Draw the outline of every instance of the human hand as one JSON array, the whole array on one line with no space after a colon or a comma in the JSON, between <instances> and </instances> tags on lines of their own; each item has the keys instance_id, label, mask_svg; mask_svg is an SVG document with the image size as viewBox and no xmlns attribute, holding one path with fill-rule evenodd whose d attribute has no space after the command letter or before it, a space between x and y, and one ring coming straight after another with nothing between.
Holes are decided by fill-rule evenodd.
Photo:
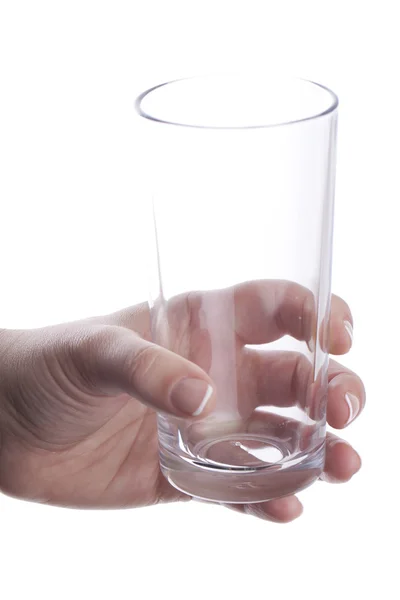
<instances>
[{"instance_id":1,"label":"human hand","mask_svg":"<svg viewBox=\"0 0 400 600\"><path fill-rule=\"evenodd\" d=\"M182 357L187 357L201 364L200 350L193 356L188 354L191 318L189 297L179 297L173 305L179 327L172 352L150 343L150 323L147 305L141 305L107 316L29 331L1 331L0 336L0 362L2 370L0 391L0 489L9 494L30 500L65 506L99 508L142 506L164 501L190 499L170 486L159 470L156 419L157 410L180 416L188 416L171 403L170 391L181 378L190 376L210 383L209 377L199 366ZM346 393L359 399L359 411L365 403L364 389L359 377L332 360L329 371L328 422L338 430L345 426L354 409L350 407ZM346 481L360 468L360 459L352 447L329 433L324 478L330 481ZM341 355L350 349L351 341L345 326L353 321L348 306L334 295L332 302L330 352ZM289 521L301 513L301 503L293 496L264 503L234 507L245 512L276 521ZM257 326L249 317L254 311L237 314L237 328ZM283 336L282 319L275 323L272 310L268 326L276 329L276 337ZM197 407L185 406L188 415ZM250 294L244 299L251 302L256 296ZM212 410L212 400L204 411Z\"/></svg>"}]
</instances>

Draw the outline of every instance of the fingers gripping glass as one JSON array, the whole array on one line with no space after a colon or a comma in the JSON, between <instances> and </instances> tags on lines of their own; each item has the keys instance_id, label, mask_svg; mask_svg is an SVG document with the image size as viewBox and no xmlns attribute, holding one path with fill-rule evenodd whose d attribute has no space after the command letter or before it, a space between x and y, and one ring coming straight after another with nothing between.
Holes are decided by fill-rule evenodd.
<instances>
[{"instance_id":1,"label":"fingers gripping glass","mask_svg":"<svg viewBox=\"0 0 400 600\"><path fill-rule=\"evenodd\" d=\"M213 379L212 410L188 419L158 416L161 469L172 485L192 496L220 502L253 503L291 494L311 484L321 473L324 462L332 230L337 104L337 97L325 87L307 81L228 76L181 80L158 86L142 94L135 102L143 130L146 181L154 219L154 239L149 252L152 263L150 299L153 341L196 363Z\"/></svg>"}]
</instances>

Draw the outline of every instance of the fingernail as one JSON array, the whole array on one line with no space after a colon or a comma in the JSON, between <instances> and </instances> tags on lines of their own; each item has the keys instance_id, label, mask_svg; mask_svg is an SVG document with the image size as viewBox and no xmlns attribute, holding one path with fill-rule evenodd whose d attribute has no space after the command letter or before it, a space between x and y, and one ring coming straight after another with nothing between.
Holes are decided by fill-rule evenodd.
<instances>
[{"instance_id":1,"label":"fingernail","mask_svg":"<svg viewBox=\"0 0 400 600\"><path fill-rule=\"evenodd\" d=\"M349 321L345 320L344 322L344 326L347 333L350 339L351 345L353 341L353 327L351 323Z\"/></svg>"},{"instance_id":2,"label":"fingernail","mask_svg":"<svg viewBox=\"0 0 400 600\"><path fill-rule=\"evenodd\" d=\"M346 420L346 425L350 424L356 417L358 415L360 408L360 402L357 396L353 394L349 393L345 393L345 400L348 406L349 411L349 415L347 421Z\"/></svg>"},{"instance_id":3,"label":"fingernail","mask_svg":"<svg viewBox=\"0 0 400 600\"><path fill-rule=\"evenodd\" d=\"M325 472L323 472L319 477L320 480L324 482L333 484L336 483L341 483L341 481L337 478L336 478L329 474Z\"/></svg>"},{"instance_id":4,"label":"fingernail","mask_svg":"<svg viewBox=\"0 0 400 600\"><path fill-rule=\"evenodd\" d=\"M307 344L309 350L312 354L315 350L315 342L313 337L311 337Z\"/></svg>"},{"instance_id":5,"label":"fingernail","mask_svg":"<svg viewBox=\"0 0 400 600\"><path fill-rule=\"evenodd\" d=\"M359 472L362 466L362 460L359 454L357 453L356 453L359 463L357 468L354 470L353 475L354 475Z\"/></svg>"},{"instance_id":6,"label":"fingernail","mask_svg":"<svg viewBox=\"0 0 400 600\"><path fill-rule=\"evenodd\" d=\"M185 378L176 383L171 392L170 398L172 405L180 412L192 416L198 416L203 412L213 392L212 386L203 380L199 379Z\"/></svg>"},{"instance_id":7,"label":"fingernail","mask_svg":"<svg viewBox=\"0 0 400 600\"><path fill-rule=\"evenodd\" d=\"M342 444L347 446L351 448L351 445L345 440L344 439L333 436L326 439L326 444L327 448L331 449L338 444Z\"/></svg>"}]
</instances>

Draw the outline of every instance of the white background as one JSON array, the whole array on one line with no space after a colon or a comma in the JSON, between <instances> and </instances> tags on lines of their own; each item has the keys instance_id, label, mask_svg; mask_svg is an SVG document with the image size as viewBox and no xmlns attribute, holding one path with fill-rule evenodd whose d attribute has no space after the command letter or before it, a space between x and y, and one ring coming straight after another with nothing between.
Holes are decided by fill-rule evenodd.
<instances>
[{"instance_id":1,"label":"white background","mask_svg":"<svg viewBox=\"0 0 400 600\"><path fill-rule=\"evenodd\" d=\"M336 486L319 483L300 495L306 507L302 519L285 526L265 523L212 506L195 503L118 512L84 512L37 506L0 496L0 597L5 599L174 598L281 598L351 598L368 593L386 599L399 598L397 537L400 532L397 490L399 397L398 376L399 299L396 286L400 240L397 216L399 197L399 109L398 58L400 51L396 2L266 1L109 1L95 0L43 1L0 0L0 242L1 270L0 320L3 327L29 327L113 310L146 298L147 286L143 252L142 208L134 165L141 150L132 107L135 95L147 86L175 77L250 66L264 71L272 67L322 82L335 90L341 99L333 288L353 306L356 344L346 363L365 377L369 403L361 419L344 434L363 455L364 468L349 484Z\"/></svg>"}]
</instances>

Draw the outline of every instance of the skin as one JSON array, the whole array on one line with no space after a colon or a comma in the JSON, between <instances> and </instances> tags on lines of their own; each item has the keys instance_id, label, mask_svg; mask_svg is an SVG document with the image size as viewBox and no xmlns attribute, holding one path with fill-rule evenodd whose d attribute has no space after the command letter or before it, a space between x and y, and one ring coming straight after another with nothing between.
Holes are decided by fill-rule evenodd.
<instances>
[{"instance_id":1,"label":"skin","mask_svg":"<svg viewBox=\"0 0 400 600\"><path fill-rule=\"evenodd\" d=\"M190 377L213 385L207 370L210 365L210 346L199 325L205 302L228 298L234 301L236 350L241 381L254 405L271 389L271 378L266 391L262 375L269 367L275 374L277 390L291 376L300 363L294 353L281 370L276 370L268 357L244 345L266 343L287 334L309 342L313 334L313 307L307 290L289 282L257 282L206 294L196 293L178 297L169 303L168 318L174 334L170 351L150 342L150 317L147 305L143 304L109 315L35 330L0 330L0 491L12 496L32 501L75 508L116 508L145 506L162 502L191 500L170 486L159 470L156 422L156 410L183 417L193 412L193 406L177 409L172 402L172 390L180 379ZM358 399L360 413L365 403L364 387L359 377L331 359L328 374L328 423L337 430L346 427L350 410L344 395L350 393ZM347 482L361 467L360 457L349 444L328 432L324 480L332 482ZM294 495L264 503L230 507L238 511L276 522L288 522L301 515L302 505ZM353 324L350 309L342 299L333 296L329 325L331 354L346 354L352 346L347 323ZM217 394L215 390L199 419L210 413L215 405Z\"/></svg>"}]
</instances>

